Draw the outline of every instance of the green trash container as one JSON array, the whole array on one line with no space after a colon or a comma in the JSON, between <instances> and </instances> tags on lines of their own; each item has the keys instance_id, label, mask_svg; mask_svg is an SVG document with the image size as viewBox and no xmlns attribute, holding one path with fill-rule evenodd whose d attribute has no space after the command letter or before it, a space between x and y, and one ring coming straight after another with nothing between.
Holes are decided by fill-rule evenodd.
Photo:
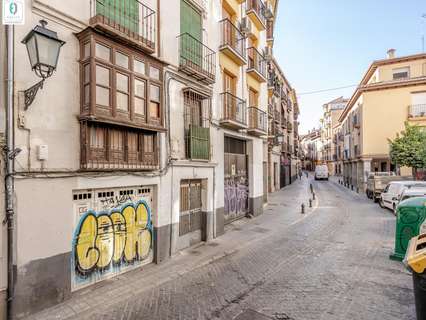
<instances>
[{"instance_id":1,"label":"green trash container","mask_svg":"<svg viewBox=\"0 0 426 320\"><path fill-rule=\"evenodd\" d=\"M410 239L422 233L426 233L426 197L418 197L416 198L411 198L401 202L397 208L396 232L395 235L395 251L390 257L391 259L401 261L404 259Z\"/></svg>"},{"instance_id":2,"label":"green trash container","mask_svg":"<svg viewBox=\"0 0 426 320\"><path fill-rule=\"evenodd\" d=\"M413 288L414 292L416 309L417 319L420 320L426 320L426 233L411 239L408 246L404 262L409 268L412 273L413 281Z\"/></svg>"}]
</instances>

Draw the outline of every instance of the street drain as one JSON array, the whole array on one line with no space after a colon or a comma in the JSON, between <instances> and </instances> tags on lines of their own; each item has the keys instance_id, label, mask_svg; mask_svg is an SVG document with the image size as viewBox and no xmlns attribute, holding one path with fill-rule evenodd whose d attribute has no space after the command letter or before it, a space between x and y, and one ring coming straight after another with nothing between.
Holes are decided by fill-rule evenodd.
<instances>
[{"instance_id":1,"label":"street drain","mask_svg":"<svg viewBox=\"0 0 426 320\"><path fill-rule=\"evenodd\" d=\"M274 318L271 318L265 315L253 310L249 309L247 309L234 318L234 320L271 320Z\"/></svg>"}]
</instances>

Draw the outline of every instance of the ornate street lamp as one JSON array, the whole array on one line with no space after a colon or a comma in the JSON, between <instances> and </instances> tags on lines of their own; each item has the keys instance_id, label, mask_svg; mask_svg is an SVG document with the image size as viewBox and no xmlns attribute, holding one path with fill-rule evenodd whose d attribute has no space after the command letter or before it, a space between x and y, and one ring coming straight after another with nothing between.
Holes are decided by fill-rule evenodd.
<instances>
[{"instance_id":1,"label":"ornate street lamp","mask_svg":"<svg viewBox=\"0 0 426 320\"><path fill-rule=\"evenodd\" d=\"M47 22L43 20L41 20L39 25L29 32L21 42L26 45L32 70L35 72L38 77L42 78L42 80L28 89L24 91L25 97L25 111L31 105L39 89L42 89L45 79L51 76L56 69L61 47L66 43L59 39L56 32L53 31L46 28Z\"/></svg>"}]
</instances>

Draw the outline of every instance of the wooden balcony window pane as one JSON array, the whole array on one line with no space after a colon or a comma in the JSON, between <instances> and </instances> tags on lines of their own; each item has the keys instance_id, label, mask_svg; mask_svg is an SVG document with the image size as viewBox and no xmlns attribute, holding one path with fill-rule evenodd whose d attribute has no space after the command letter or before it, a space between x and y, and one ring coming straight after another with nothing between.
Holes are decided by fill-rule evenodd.
<instances>
[{"instance_id":1,"label":"wooden balcony window pane","mask_svg":"<svg viewBox=\"0 0 426 320\"><path fill-rule=\"evenodd\" d=\"M145 98L145 82L137 79L135 79L135 96L142 98Z\"/></svg>"},{"instance_id":2,"label":"wooden balcony window pane","mask_svg":"<svg viewBox=\"0 0 426 320\"><path fill-rule=\"evenodd\" d=\"M134 72L145 75L146 72L145 63L139 60L134 59Z\"/></svg>"},{"instance_id":3,"label":"wooden balcony window pane","mask_svg":"<svg viewBox=\"0 0 426 320\"><path fill-rule=\"evenodd\" d=\"M138 161L139 159L139 135L135 132L129 132L128 135L128 156L129 162L133 162L134 163Z\"/></svg>"},{"instance_id":4,"label":"wooden balcony window pane","mask_svg":"<svg viewBox=\"0 0 426 320\"><path fill-rule=\"evenodd\" d=\"M117 98L117 109L128 112L129 110L129 99L128 95L120 92L117 92L116 96Z\"/></svg>"},{"instance_id":5,"label":"wooden balcony window pane","mask_svg":"<svg viewBox=\"0 0 426 320\"><path fill-rule=\"evenodd\" d=\"M134 101L135 109L135 113L143 115L145 115L145 103L146 93L145 82L141 80L135 79L134 84L135 85L134 92L135 97Z\"/></svg>"},{"instance_id":6,"label":"wooden balcony window pane","mask_svg":"<svg viewBox=\"0 0 426 320\"><path fill-rule=\"evenodd\" d=\"M84 67L84 80L83 78L84 84L86 84L90 82L90 64L86 64Z\"/></svg>"},{"instance_id":7,"label":"wooden balcony window pane","mask_svg":"<svg viewBox=\"0 0 426 320\"><path fill-rule=\"evenodd\" d=\"M152 118L160 118L160 89L159 87L155 85L151 85L150 88L150 99L149 112L149 116Z\"/></svg>"},{"instance_id":8,"label":"wooden balcony window pane","mask_svg":"<svg viewBox=\"0 0 426 320\"><path fill-rule=\"evenodd\" d=\"M90 102L90 85L85 85L84 88L84 104L86 104Z\"/></svg>"},{"instance_id":9,"label":"wooden balcony window pane","mask_svg":"<svg viewBox=\"0 0 426 320\"><path fill-rule=\"evenodd\" d=\"M153 135L144 135L144 152L145 152L149 153L154 151L154 142Z\"/></svg>"},{"instance_id":10,"label":"wooden balcony window pane","mask_svg":"<svg viewBox=\"0 0 426 320\"><path fill-rule=\"evenodd\" d=\"M89 57L90 57L90 42L88 42L84 44L83 51L83 60Z\"/></svg>"},{"instance_id":11,"label":"wooden balcony window pane","mask_svg":"<svg viewBox=\"0 0 426 320\"><path fill-rule=\"evenodd\" d=\"M117 90L127 93L128 93L129 89L129 77L120 73L117 73L116 76L116 86Z\"/></svg>"},{"instance_id":12,"label":"wooden balcony window pane","mask_svg":"<svg viewBox=\"0 0 426 320\"><path fill-rule=\"evenodd\" d=\"M107 61L110 62L111 58L111 49L99 43L96 43L96 57Z\"/></svg>"},{"instance_id":13,"label":"wooden balcony window pane","mask_svg":"<svg viewBox=\"0 0 426 320\"><path fill-rule=\"evenodd\" d=\"M160 70L158 68L151 66L150 69L150 78L157 80L161 79L160 78Z\"/></svg>"},{"instance_id":14,"label":"wooden balcony window pane","mask_svg":"<svg viewBox=\"0 0 426 320\"><path fill-rule=\"evenodd\" d=\"M160 89L159 87L155 85L151 85L150 88L150 97L151 101L160 102Z\"/></svg>"},{"instance_id":15,"label":"wooden balcony window pane","mask_svg":"<svg viewBox=\"0 0 426 320\"><path fill-rule=\"evenodd\" d=\"M156 102L151 101L149 107L149 116L152 118L160 118L160 104Z\"/></svg>"},{"instance_id":16,"label":"wooden balcony window pane","mask_svg":"<svg viewBox=\"0 0 426 320\"><path fill-rule=\"evenodd\" d=\"M117 65L124 68L128 69L129 67L129 57L126 55L119 52L116 52L116 65Z\"/></svg>"},{"instance_id":17,"label":"wooden balcony window pane","mask_svg":"<svg viewBox=\"0 0 426 320\"><path fill-rule=\"evenodd\" d=\"M110 90L106 88L99 86L97 86L96 89L96 104L106 106L110 106Z\"/></svg>"},{"instance_id":18,"label":"wooden balcony window pane","mask_svg":"<svg viewBox=\"0 0 426 320\"><path fill-rule=\"evenodd\" d=\"M96 65L96 82L99 86L100 85L107 87L110 87L110 70L107 68L99 66L101 65Z\"/></svg>"}]
</instances>

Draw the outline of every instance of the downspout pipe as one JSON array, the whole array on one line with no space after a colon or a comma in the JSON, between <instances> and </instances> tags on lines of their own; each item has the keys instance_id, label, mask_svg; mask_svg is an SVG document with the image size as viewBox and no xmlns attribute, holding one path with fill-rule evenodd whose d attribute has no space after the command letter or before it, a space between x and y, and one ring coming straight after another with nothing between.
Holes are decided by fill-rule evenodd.
<instances>
[{"instance_id":1,"label":"downspout pipe","mask_svg":"<svg viewBox=\"0 0 426 320\"><path fill-rule=\"evenodd\" d=\"M14 148L13 120L14 118L14 25L6 25L7 41L7 76L6 83L7 87L6 110L6 140L5 161L6 165L5 184L5 202L7 230L7 280L8 284L7 293L7 307L8 319L12 319L12 304L14 297L14 248L14 204L13 200L14 192L14 181L13 177L14 169L14 157L10 155Z\"/></svg>"}]
</instances>

